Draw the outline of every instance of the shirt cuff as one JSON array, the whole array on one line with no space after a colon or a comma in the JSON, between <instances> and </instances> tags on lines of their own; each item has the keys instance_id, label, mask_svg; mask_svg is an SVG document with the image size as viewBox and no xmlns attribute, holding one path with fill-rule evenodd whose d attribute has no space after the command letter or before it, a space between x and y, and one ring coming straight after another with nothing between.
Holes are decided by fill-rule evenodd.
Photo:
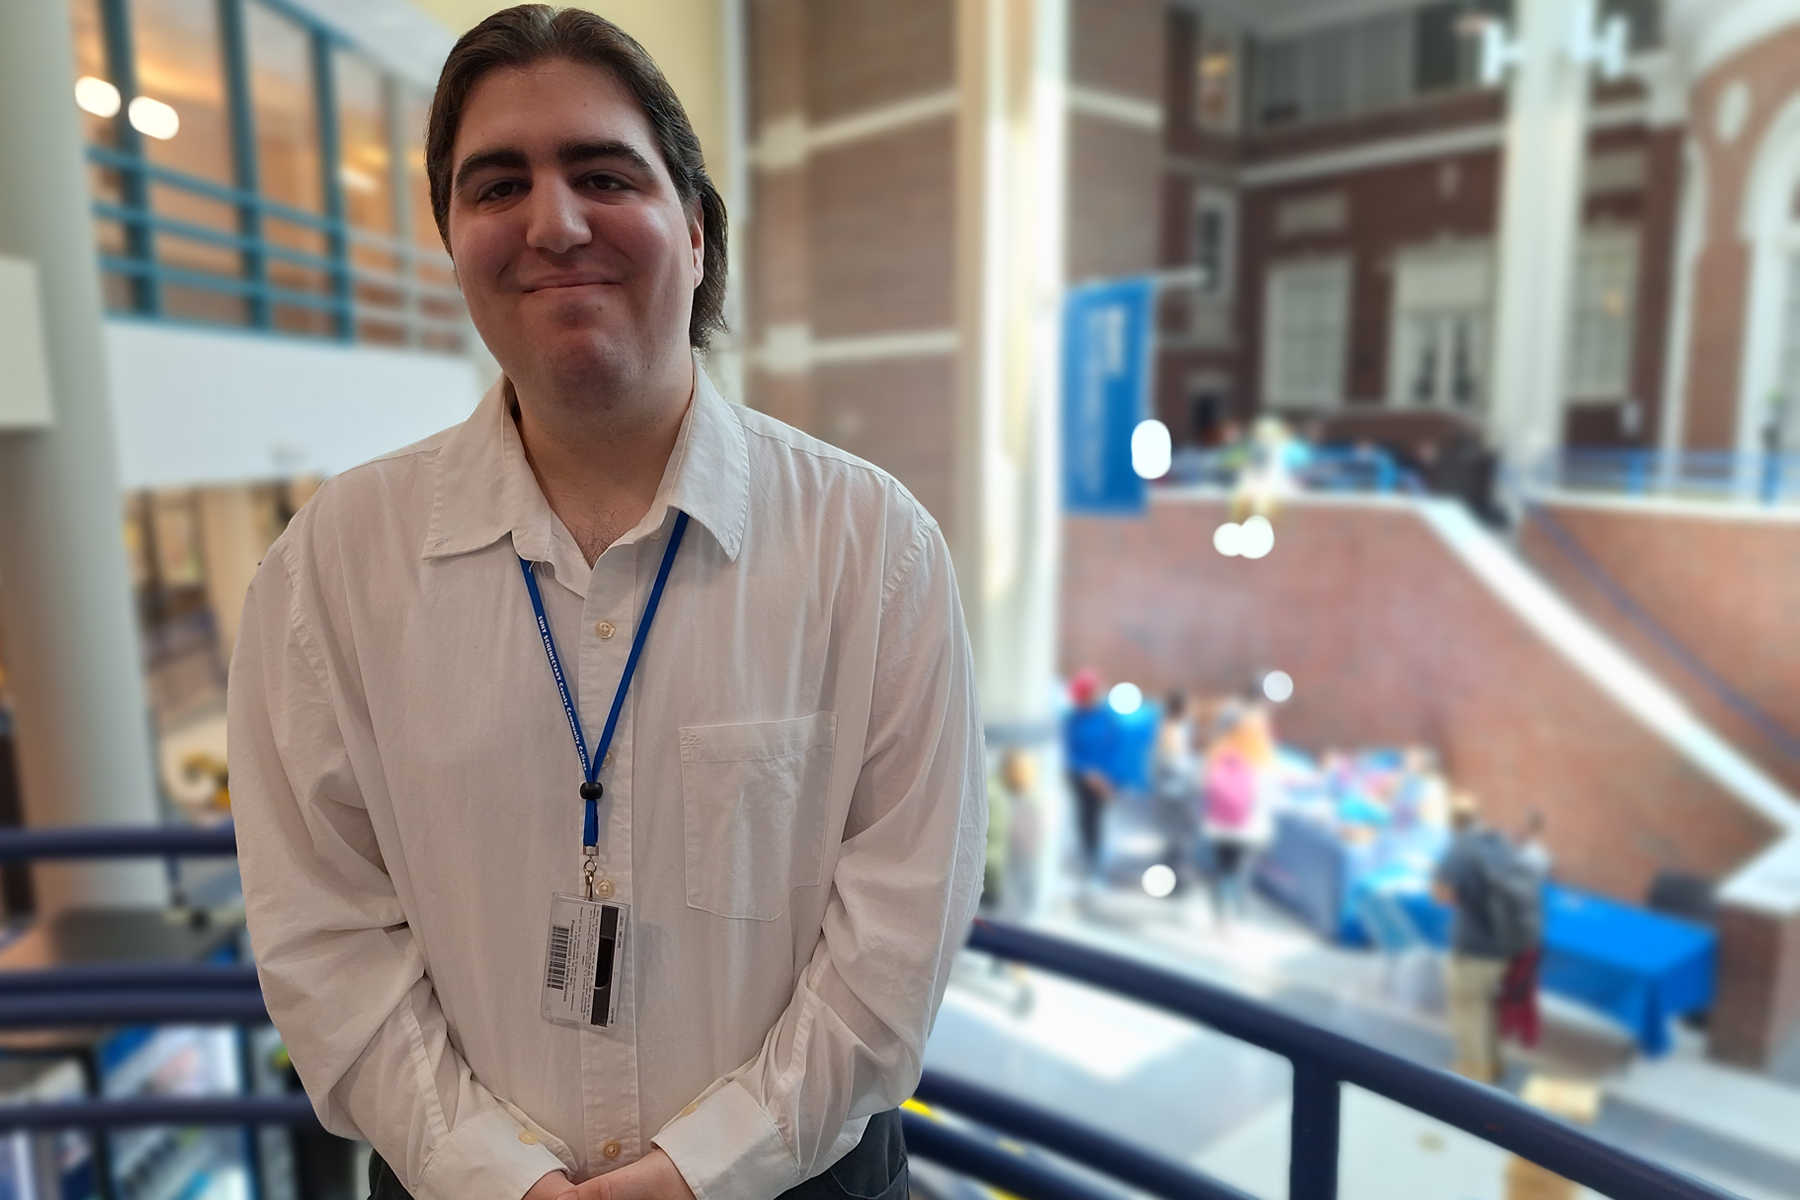
<instances>
[{"instance_id":1,"label":"shirt cuff","mask_svg":"<svg viewBox=\"0 0 1800 1200\"><path fill-rule=\"evenodd\" d=\"M803 1181L798 1163L770 1117L741 1084L734 1080L717 1089L665 1125L651 1141L668 1154L698 1200L769 1200Z\"/></svg>"},{"instance_id":2,"label":"shirt cuff","mask_svg":"<svg viewBox=\"0 0 1800 1200\"><path fill-rule=\"evenodd\" d=\"M411 1190L416 1200L471 1200L475 1198L498 1200L520 1200L544 1174L570 1169L532 1132L528 1143L520 1137L528 1132L504 1106L495 1106L460 1124L442 1141L426 1163L421 1178Z\"/></svg>"}]
</instances>

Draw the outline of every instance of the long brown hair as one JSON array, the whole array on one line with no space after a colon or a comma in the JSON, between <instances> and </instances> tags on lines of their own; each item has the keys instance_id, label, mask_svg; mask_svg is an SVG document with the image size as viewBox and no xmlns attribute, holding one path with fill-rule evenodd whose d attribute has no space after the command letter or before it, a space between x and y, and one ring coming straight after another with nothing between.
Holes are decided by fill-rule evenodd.
<instances>
[{"instance_id":1,"label":"long brown hair","mask_svg":"<svg viewBox=\"0 0 1800 1200\"><path fill-rule=\"evenodd\" d=\"M722 328L727 274L728 219L724 203L706 170L701 146L681 102L655 62L636 40L602 17L580 9L526 4L496 12L461 37L447 57L431 104L426 132L425 161L434 218L447 250L453 144L465 103L477 83L491 71L558 59L596 66L611 73L634 97L648 119L658 149L683 204L699 206L703 236L703 279L694 292L688 339L693 347L704 350L715 330Z\"/></svg>"}]
</instances>

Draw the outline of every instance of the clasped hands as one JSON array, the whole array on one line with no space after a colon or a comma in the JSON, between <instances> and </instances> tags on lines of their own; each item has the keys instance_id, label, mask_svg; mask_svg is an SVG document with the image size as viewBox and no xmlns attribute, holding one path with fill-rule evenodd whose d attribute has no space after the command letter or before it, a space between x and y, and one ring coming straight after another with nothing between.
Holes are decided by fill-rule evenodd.
<instances>
[{"instance_id":1,"label":"clasped hands","mask_svg":"<svg viewBox=\"0 0 1800 1200\"><path fill-rule=\"evenodd\" d=\"M546 1174L527 1192L523 1200L695 1200L693 1193L669 1156L660 1148L655 1148L634 1163L574 1185L561 1171Z\"/></svg>"}]
</instances>

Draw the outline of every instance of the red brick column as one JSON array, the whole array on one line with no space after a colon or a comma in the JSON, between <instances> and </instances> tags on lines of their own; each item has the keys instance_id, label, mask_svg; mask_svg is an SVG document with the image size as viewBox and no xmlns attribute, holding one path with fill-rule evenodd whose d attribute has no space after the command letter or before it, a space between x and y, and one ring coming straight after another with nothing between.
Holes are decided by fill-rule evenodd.
<instances>
[{"instance_id":1,"label":"red brick column","mask_svg":"<svg viewBox=\"0 0 1800 1200\"><path fill-rule=\"evenodd\" d=\"M1709 1052L1715 1059L1752 1068L1763 1068L1800 1030L1800 909L1783 914L1728 903L1721 909L1718 992L1711 1018Z\"/></svg>"}]
</instances>

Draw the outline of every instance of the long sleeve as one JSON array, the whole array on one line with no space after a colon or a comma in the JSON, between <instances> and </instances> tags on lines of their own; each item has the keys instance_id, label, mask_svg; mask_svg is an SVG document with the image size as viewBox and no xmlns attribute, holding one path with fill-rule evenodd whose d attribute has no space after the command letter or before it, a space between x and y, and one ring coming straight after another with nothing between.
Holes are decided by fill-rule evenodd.
<instances>
[{"instance_id":1,"label":"long sleeve","mask_svg":"<svg viewBox=\"0 0 1800 1200\"><path fill-rule=\"evenodd\" d=\"M986 818L984 755L970 652L948 552L935 525L914 510L909 536L898 538L884 582L868 736L819 941L787 1007L752 1060L718 1081L656 1135L700 1200L766 1200L827 1168L857 1143L867 1117L908 1099L919 1078L925 1042L980 893Z\"/></svg>"},{"instance_id":2,"label":"long sleeve","mask_svg":"<svg viewBox=\"0 0 1800 1200\"><path fill-rule=\"evenodd\" d=\"M368 1138L419 1200L517 1200L543 1174L569 1166L551 1148L562 1146L477 1081L453 1044L434 988L379 849L358 773L358 747L368 745L367 729L356 730L361 704L340 676L307 587L297 583L286 538L269 553L250 592L232 665L229 692L230 775L249 927L267 1005L324 1125L335 1133Z\"/></svg>"}]
</instances>

